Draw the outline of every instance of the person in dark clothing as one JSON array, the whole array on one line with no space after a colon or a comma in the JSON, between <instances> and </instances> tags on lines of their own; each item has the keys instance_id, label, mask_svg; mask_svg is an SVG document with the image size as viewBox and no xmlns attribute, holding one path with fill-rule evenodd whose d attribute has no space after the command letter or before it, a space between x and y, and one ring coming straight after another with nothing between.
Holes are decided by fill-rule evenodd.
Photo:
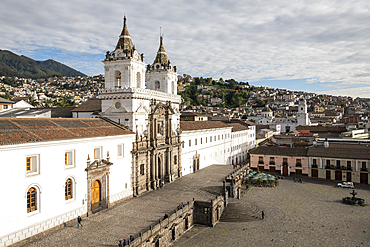
<instances>
[{"instance_id":1,"label":"person in dark clothing","mask_svg":"<svg viewBox=\"0 0 370 247\"><path fill-rule=\"evenodd\" d=\"M125 238L124 237L122 246L126 246L127 244L127 242Z\"/></svg>"},{"instance_id":2,"label":"person in dark clothing","mask_svg":"<svg viewBox=\"0 0 370 247\"><path fill-rule=\"evenodd\" d=\"M261 214L262 218L263 220L265 216L265 215L264 211L263 210Z\"/></svg>"},{"instance_id":3,"label":"person in dark clothing","mask_svg":"<svg viewBox=\"0 0 370 247\"><path fill-rule=\"evenodd\" d=\"M82 219L79 215L77 218L78 224L78 229L81 224L81 227L83 227L82 223Z\"/></svg>"},{"instance_id":4,"label":"person in dark clothing","mask_svg":"<svg viewBox=\"0 0 370 247\"><path fill-rule=\"evenodd\" d=\"M130 239L129 237L130 243L134 240L134 239L133 235L130 235ZM167 217L168 219L168 216Z\"/></svg>"},{"instance_id":5,"label":"person in dark clothing","mask_svg":"<svg viewBox=\"0 0 370 247\"><path fill-rule=\"evenodd\" d=\"M122 241L120 239L119 242L118 246L120 247L123 247Z\"/></svg>"}]
</instances>

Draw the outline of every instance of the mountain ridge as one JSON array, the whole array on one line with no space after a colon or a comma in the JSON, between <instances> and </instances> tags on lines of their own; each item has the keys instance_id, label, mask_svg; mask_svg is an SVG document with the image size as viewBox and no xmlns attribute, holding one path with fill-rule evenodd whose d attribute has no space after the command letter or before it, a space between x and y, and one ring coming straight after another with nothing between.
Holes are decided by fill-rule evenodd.
<instances>
[{"instance_id":1,"label":"mountain ridge","mask_svg":"<svg viewBox=\"0 0 370 247\"><path fill-rule=\"evenodd\" d=\"M46 78L54 76L86 76L86 75L68 66L56 61L50 59L43 61L38 61L23 55L18 55L10 51L0 49L0 76L5 76L14 77L12 76L20 77L37 79L38 78Z\"/></svg>"}]
</instances>

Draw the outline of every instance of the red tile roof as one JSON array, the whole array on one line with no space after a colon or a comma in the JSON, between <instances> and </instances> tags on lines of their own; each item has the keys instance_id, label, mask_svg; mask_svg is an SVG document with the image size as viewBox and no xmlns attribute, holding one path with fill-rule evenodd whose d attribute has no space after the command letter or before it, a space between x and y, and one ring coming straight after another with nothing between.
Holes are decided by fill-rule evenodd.
<instances>
[{"instance_id":1,"label":"red tile roof","mask_svg":"<svg viewBox=\"0 0 370 247\"><path fill-rule=\"evenodd\" d=\"M232 127L227 124L221 121L180 121L180 127L181 131L187 131L191 130L206 129L219 128Z\"/></svg>"},{"instance_id":2,"label":"red tile roof","mask_svg":"<svg viewBox=\"0 0 370 247\"><path fill-rule=\"evenodd\" d=\"M6 145L26 143L48 141L52 141L84 138L134 134L132 131L128 130L121 125L108 122L102 119L95 118L83 119L72 119L32 118L0 118L0 145Z\"/></svg>"},{"instance_id":3,"label":"red tile roof","mask_svg":"<svg viewBox=\"0 0 370 247\"><path fill-rule=\"evenodd\" d=\"M72 110L72 112L101 112L101 99L91 98L93 99L88 99L87 101L83 103L79 106Z\"/></svg>"},{"instance_id":4,"label":"red tile roof","mask_svg":"<svg viewBox=\"0 0 370 247\"><path fill-rule=\"evenodd\" d=\"M234 132L248 130L249 128L248 126L239 122L237 123L228 123L227 125L231 126L232 128L233 126L232 132Z\"/></svg>"}]
</instances>

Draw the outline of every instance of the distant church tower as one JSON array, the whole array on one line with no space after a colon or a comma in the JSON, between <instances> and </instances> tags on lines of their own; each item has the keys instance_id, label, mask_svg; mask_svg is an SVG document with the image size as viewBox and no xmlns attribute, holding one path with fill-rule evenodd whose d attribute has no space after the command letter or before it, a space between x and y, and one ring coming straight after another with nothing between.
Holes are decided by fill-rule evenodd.
<instances>
[{"instance_id":1,"label":"distant church tower","mask_svg":"<svg viewBox=\"0 0 370 247\"><path fill-rule=\"evenodd\" d=\"M160 45L155 59L152 65L148 65L147 68L146 74L147 88L149 89L177 95L177 73L176 66L173 66L168 58L165 50L163 44L163 38L164 37L160 36Z\"/></svg>"},{"instance_id":2,"label":"distant church tower","mask_svg":"<svg viewBox=\"0 0 370 247\"><path fill-rule=\"evenodd\" d=\"M307 111L307 105L305 100L299 100L298 109L297 120L298 126L301 125L310 125L310 122L309 117Z\"/></svg>"}]
</instances>

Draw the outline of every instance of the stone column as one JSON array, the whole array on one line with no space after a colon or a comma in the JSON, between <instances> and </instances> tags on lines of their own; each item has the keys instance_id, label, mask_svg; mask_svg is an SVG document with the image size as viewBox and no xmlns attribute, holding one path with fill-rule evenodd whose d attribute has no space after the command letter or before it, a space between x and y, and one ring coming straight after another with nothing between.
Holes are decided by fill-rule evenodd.
<instances>
[{"instance_id":1,"label":"stone column","mask_svg":"<svg viewBox=\"0 0 370 247\"><path fill-rule=\"evenodd\" d=\"M133 154L132 167L132 183L133 195L135 196L137 195L136 190L137 192L136 187L136 181L137 177L136 170L136 165L137 159L136 154Z\"/></svg>"},{"instance_id":2,"label":"stone column","mask_svg":"<svg viewBox=\"0 0 370 247\"><path fill-rule=\"evenodd\" d=\"M156 154L155 157L155 179L158 180L158 154Z\"/></svg>"},{"instance_id":3,"label":"stone column","mask_svg":"<svg viewBox=\"0 0 370 247\"><path fill-rule=\"evenodd\" d=\"M168 181L171 182L171 168L170 170L171 162L171 154L170 156L171 152L169 148L167 150L167 155L166 153L167 157L166 162L167 169L166 169L167 171Z\"/></svg>"},{"instance_id":4,"label":"stone column","mask_svg":"<svg viewBox=\"0 0 370 247\"><path fill-rule=\"evenodd\" d=\"M110 174L109 170L106 174L106 194L107 208L111 207L110 206L110 198L109 194L110 196L109 189L109 172Z\"/></svg>"}]
</instances>

